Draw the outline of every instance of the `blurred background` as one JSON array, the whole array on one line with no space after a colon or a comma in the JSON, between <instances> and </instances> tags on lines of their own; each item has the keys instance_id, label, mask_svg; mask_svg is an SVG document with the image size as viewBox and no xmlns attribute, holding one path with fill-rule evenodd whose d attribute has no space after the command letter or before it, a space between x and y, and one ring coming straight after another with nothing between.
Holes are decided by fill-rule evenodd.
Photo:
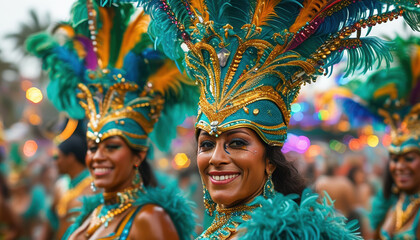
<instances>
[{"instance_id":1,"label":"blurred background","mask_svg":"<svg viewBox=\"0 0 420 240\"><path fill-rule=\"evenodd\" d=\"M12 209L32 225L34 230L31 236L36 239L38 228L45 219L45 208L54 191L54 185L59 177L53 158L55 149L53 139L62 130L65 123L65 116L57 112L46 97L47 76L41 69L41 64L39 60L27 54L24 47L25 39L31 34L48 29L54 23L67 19L72 1L45 0L39 1L25 0L3 2L0 12L0 170L3 177L2 184L6 184L11 188ZM390 137L386 128L382 126L359 127L351 125L334 100L340 93L335 87L345 84L352 78L363 78L363 76L343 77L340 72L345 66L338 64L331 76L318 79L316 83L302 87L302 93L292 107L292 116L288 138L283 150L288 160L294 161L298 169L306 178L310 185L325 175L344 177L354 192L353 207L359 213L365 238L369 237L369 228L365 215L369 208L369 200L381 185L381 181L388 155L386 148L390 143ZM194 133L195 117L187 119L178 129L178 138L172 142L172 153L166 154L156 152L153 164L155 169L167 173L177 179L189 198L196 202L198 216L202 219L202 199L201 182L195 162L196 143ZM376 35L392 39L398 34L404 38L412 34L402 20L402 18L375 28L372 32ZM37 196L43 197L36 203Z\"/></svg>"}]
</instances>

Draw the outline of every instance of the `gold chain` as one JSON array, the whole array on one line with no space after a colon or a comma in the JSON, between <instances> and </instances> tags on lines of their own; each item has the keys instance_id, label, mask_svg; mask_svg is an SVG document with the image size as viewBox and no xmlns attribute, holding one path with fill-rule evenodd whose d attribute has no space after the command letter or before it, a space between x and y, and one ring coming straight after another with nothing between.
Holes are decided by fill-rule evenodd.
<instances>
[{"instance_id":1,"label":"gold chain","mask_svg":"<svg viewBox=\"0 0 420 240\"><path fill-rule=\"evenodd\" d=\"M242 218L245 220L249 220L250 216L245 212L250 211L251 211L257 207L258 206L250 206L244 205L231 208L222 208L218 205L216 206L216 210L218 213L215 217L211 225L205 232L203 236L203 237L207 237L219 229L224 225L232 218L232 214L237 213L243 213ZM228 230L232 233L236 231L236 229L233 229L229 228L226 230ZM233 224L236 226L235 222Z\"/></svg>"},{"instance_id":2,"label":"gold chain","mask_svg":"<svg viewBox=\"0 0 420 240\"><path fill-rule=\"evenodd\" d=\"M130 202L123 205L121 205L118 208L109 210L105 216L99 217L100 212L103 207L103 203L95 209L92 215L93 215L88 228L85 235L88 238L103 224L106 222L110 222L114 217L124 212L132 206L132 202Z\"/></svg>"},{"instance_id":3,"label":"gold chain","mask_svg":"<svg viewBox=\"0 0 420 240\"><path fill-rule=\"evenodd\" d=\"M114 217L124 212L131 207L133 203L138 195L136 194L141 190L138 185L127 189L121 192L103 193L105 203L110 204L119 203L119 207L114 209L110 209L105 216L99 217L100 212L104 205L104 204L99 205L93 212L91 221L85 235L88 239L102 224L106 223L105 227L107 227L107 224L112 221Z\"/></svg>"},{"instance_id":4,"label":"gold chain","mask_svg":"<svg viewBox=\"0 0 420 240\"><path fill-rule=\"evenodd\" d=\"M396 206L395 214L396 218L395 225L395 231L399 231L410 218L413 215L414 211L413 211L416 206L420 204L420 198L415 198L417 199L413 199L407 207L406 210L403 210L403 205L404 199L399 200Z\"/></svg>"}]
</instances>

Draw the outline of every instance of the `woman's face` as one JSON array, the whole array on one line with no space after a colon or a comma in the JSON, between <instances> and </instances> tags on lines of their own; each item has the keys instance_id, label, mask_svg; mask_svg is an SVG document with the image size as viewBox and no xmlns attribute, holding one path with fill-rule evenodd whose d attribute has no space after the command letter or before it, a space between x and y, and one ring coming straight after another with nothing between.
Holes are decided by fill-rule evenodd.
<instances>
[{"instance_id":1,"label":"woman's face","mask_svg":"<svg viewBox=\"0 0 420 240\"><path fill-rule=\"evenodd\" d=\"M411 194L417 193L420 189L420 152L415 151L411 151L404 154L398 155L391 154L391 160L389 166L390 172L393 179L395 183L400 190L405 192Z\"/></svg>"},{"instance_id":2,"label":"woman's face","mask_svg":"<svg viewBox=\"0 0 420 240\"><path fill-rule=\"evenodd\" d=\"M90 172L94 179L94 183L98 188L103 188L105 192L112 192L121 191L131 186L133 178L134 178L136 169L133 169L135 165L140 165L141 161L144 159L146 152L140 152L139 154L135 154L122 138L117 136L112 136L99 143L95 143L94 141L89 141L86 162Z\"/></svg>"},{"instance_id":3,"label":"woman's face","mask_svg":"<svg viewBox=\"0 0 420 240\"><path fill-rule=\"evenodd\" d=\"M225 132L218 137L210 136L206 131L201 131L198 140L198 149L197 162L201 177L210 194L213 201L225 207L230 207L248 202L261 193L265 182L267 178L267 173L273 166L267 162L265 146L255 132L247 128L239 128Z\"/></svg>"}]
</instances>

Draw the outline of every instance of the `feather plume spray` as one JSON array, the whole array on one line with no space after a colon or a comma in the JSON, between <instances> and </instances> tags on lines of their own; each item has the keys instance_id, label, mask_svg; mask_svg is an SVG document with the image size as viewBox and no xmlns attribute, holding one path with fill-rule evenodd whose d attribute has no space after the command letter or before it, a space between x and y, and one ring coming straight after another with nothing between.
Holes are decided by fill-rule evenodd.
<instances>
[{"instance_id":1,"label":"feather plume spray","mask_svg":"<svg viewBox=\"0 0 420 240\"><path fill-rule=\"evenodd\" d=\"M59 111L66 111L70 117L77 119L84 119L85 111L79 105L75 92L78 84L83 75L85 68L70 44L64 46L60 46L53 36L45 33L41 33L31 36L26 42L26 47L29 52L40 58L44 59L43 68L48 71L51 81L47 88L47 95L51 101Z\"/></svg>"},{"instance_id":2,"label":"feather plume spray","mask_svg":"<svg viewBox=\"0 0 420 240\"><path fill-rule=\"evenodd\" d=\"M309 22L313 20L324 8L328 6L328 4L332 1L328 0L304 0L302 9L299 14L296 18L294 24L289 27L289 31L293 33L295 33L299 30Z\"/></svg>"},{"instance_id":3,"label":"feather plume spray","mask_svg":"<svg viewBox=\"0 0 420 240\"><path fill-rule=\"evenodd\" d=\"M240 225L240 229L247 229L240 234L240 239L259 239L263 240L280 239L291 239L289 240L310 239L336 239L357 240L362 238L355 233L358 228L357 221L352 221L345 225L346 219L342 216L337 214L331 203L333 202L327 193L320 203L318 194L313 193L307 188L302 194L302 199L300 205L292 200L297 197L293 195L285 196L281 194L277 194L273 199L266 200L261 197L260 202L257 202L263 206L255 209L251 216L253 221L246 221Z\"/></svg>"},{"instance_id":4,"label":"feather plume spray","mask_svg":"<svg viewBox=\"0 0 420 240\"><path fill-rule=\"evenodd\" d=\"M143 14L145 13L141 13L133 22L131 22L124 33L120 51L118 55L119 55L118 59L115 64L116 68L121 68L123 64L123 57L139 42L140 42L143 35L147 30L148 24L150 20L150 16Z\"/></svg>"},{"instance_id":5,"label":"feather plume spray","mask_svg":"<svg viewBox=\"0 0 420 240\"><path fill-rule=\"evenodd\" d=\"M277 13L276 13L275 9L277 6L282 0L270 0L266 1L262 0L258 0L252 17L251 24L256 25L254 26L259 27L264 25L268 25L268 21L273 19L274 17L278 17Z\"/></svg>"},{"instance_id":6,"label":"feather plume spray","mask_svg":"<svg viewBox=\"0 0 420 240\"><path fill-rule=\"evenodd\" d=\"M187 116L192 116L196 114L196 110L195 107L198 101L199 93L197 86L195 85L182 74L181 74L172 61L167 60L162 67L159 68L148 80L152 85L153 90L161 93L165 101L165 107L162 111L159 119L155 126L155 129L149 137L151 138L152 142L156 144L161 151L168 151L170 146L170 141L167 139L173 139L176 135L176 126L180 125Z\"/></svg>"},{"instance_id":7,"label":"feather plume spray","mask_svg":"<svg viewBox=\"0 0 420 240\"><path fill-rule=\"evenodd\" d=\"M100 43L97 49L98 58L101 60L100 63L100 68L104 68L107 67L110 61L110 53L111 45L110 47L111 32L112 24L113 26L112 18L114 14L111 12L114 10L110 9L101 8L99 9L100 13L99 15L102 23L102 25L98 31L97 35L96 37L98 42Z\"/></svg>"},{"instance_id":8,"label":"feather plume spray","mask_svg":"<svg viewBox=\"0 0 420 240\"><path fill-rule=\"evenodd\" d=\"M190 0L189 2L192 9L197 17L195 24L196 23L201 21L206 22L210 20L209 15L207 10L206 1L204 0Z\"/></svg>"}]
</instances>

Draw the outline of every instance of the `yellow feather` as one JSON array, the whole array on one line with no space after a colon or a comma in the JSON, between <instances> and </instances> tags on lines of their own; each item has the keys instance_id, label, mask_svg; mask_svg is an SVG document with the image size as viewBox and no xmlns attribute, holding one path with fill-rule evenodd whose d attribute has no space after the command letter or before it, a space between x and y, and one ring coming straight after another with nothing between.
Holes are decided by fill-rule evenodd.
<instances>
[{"instance_id":1,"label":"yellow feather","mask_svg":"<svg viewBox=\"0 0 420 240\"><path fill-rule=\"evenodd\" d=\"M115 66L117 68L122 68L123 64L123 60L125 56L141 39L141 35L147 31L147 28L150 21L150 17L142 12L134 21L130 23L125 32L123 38L119 54Z\"/></svg>"},{"instance_id":2,"label":"yellow feather","mask_svg":"<svg viewBox=\"0 0 420 240\"><path fill-rule=\"evenodd\" d=\"M309 22L319 13L327 6L330 1L326 0L305 0L303 3L303 7L300 12L293 25L289 28L289 32L296 33L301 27L305 26L307 22Z\"/></svg>"},{"instance_id":3,"label":"yellow feather","mask_svg":"<svg viewBox=\"0 0 420 240\"><path fill-rule=\"evenodd\" d=\"M391 83L389 84L388 84L374 92L374 98L378 98L385 95L389 95L391 99L397 99L398 97L398 92L397 87L395 83Z\"/></svg>"},{"instance_id":4,"label":"yellow feather","mask_svg":"<svg viewBox=\"0 0 420 240\"><path fill-rule=\"evenodd\" d=\"M149 77L148 82L152 83L152 87L154 91L157 91L164 95L170 91L174 92L174 93L178 94L181 87L180 82L188 84L188 80L186 76L182 74L176 66L172 61L168 60L158 71Z\"/></svg>"},{"instance_id":5,"label":"yellow feather","mask_svg":"<svg viewBox=\"0 0 420 240\"><path fill-rule=\"evenodd\" d=\"M80 41L74 40L73 43L73 47L76 51L77 54L80 59L84 59L85 58L87 54L85 50L84 46Z\"/></svg>"},{"instance_id":6,"label":"yellow feather","mask_svg":"<svg viewBox=\"0 0 420 240\"><path fill-rule=\"evenodd\" d=\"M69 38L73 38L75 36L75 32L73 28L70 25L62 24L60 25L54 30L54 34L58 32L64 32Z\"/></svg>"},{"instance_id":7,"label":"yellow feather","mask_svg":"<svg viewBox=\"0 0 420 240\"><path fill-rule=\"evenodd\" d=\"M204 0L191 0L190 3L191 7L192 5L192 10L193 10L196 16L201 16L201 17L204 22L208 22L210 19L209 20L209 15L207 11L207 7Z\"/></svg>"},{"instance_id":8,"label":"yellow feather","mask_svg":"<svg viewBox=\"0 0 420 240\"><path fill-rule=\"evenodd\" d=\"M110 50L110 34L112 26L112 20L114 13L112 9L110 8L99 8L102 25L102 28L98 31L97 38L97 50L99 61L100 68L104 68L108 66L110 55L109 56Z\"/></svg>"},{"instance_id":9,"label":"yellow feather","mask_svg":"<svg viewBox=\"0 0 420 240\"><path fill-rule=\"evenodd\" d=\"M251 23L251 24L255 24L255 26L269 25L267 23L267 21L271 19L270 18L274 17L278 17L274 10L277 5L282 1L280 0L258 0L253 17Z\"/></svg>"}]
</instances>

